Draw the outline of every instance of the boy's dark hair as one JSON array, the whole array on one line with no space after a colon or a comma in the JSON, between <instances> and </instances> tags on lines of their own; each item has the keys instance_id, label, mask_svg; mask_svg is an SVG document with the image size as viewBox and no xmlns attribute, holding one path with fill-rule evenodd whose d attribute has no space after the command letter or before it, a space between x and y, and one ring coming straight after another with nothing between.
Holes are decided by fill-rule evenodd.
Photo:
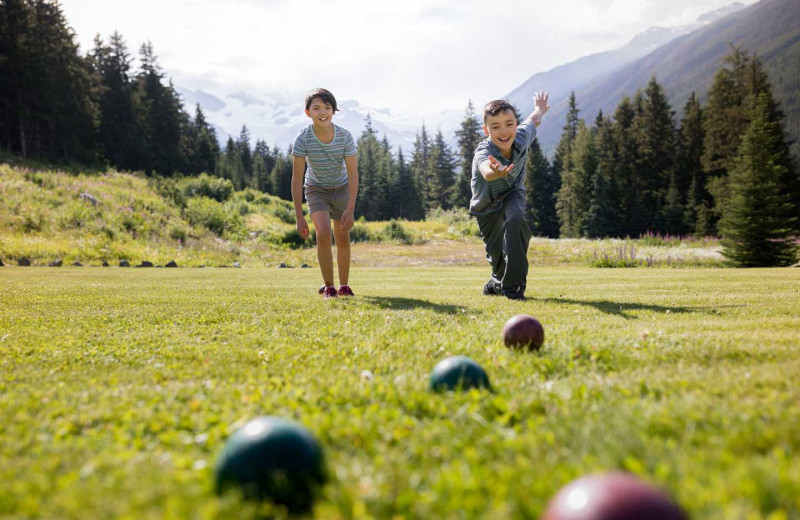
<instances>
[{"instance_id":1,"label":"boy's dark hair","mask_svg":"<svg viewBox=\"0 0 800 520\"><path fill-rule=\"evenodd\" d=\"M332 106L334 113L338 110L337 103L335 98L331 92L326 89L322 88L315 88L309 92L306 96L305 101L305 107L308 111L313 100L316 98L323 102L328 104Z\"/></svg>"},{"instance_id":2,"label":"boy's dark hair","mask_svg":"<svg viewBox=\"0 0 800 520\"><path fill-rule=\"evenodd\" d=\"M484 108L484 124L485 124L489 116L495 116L502 112L506 111L510 111L511 113L516 115L516 109L512 104L505 100L493 100L486 104Z\"/></svg>"}]
</instances>

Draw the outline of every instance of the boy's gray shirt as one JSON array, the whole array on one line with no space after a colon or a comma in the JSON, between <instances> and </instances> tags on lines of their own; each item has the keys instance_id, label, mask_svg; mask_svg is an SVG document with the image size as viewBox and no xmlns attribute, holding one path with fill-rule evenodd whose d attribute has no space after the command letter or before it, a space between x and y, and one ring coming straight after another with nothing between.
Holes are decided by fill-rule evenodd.
<instances>
[{"instance_id":1,"label":"boy's gray shirt","mask_svg":"<svg viewBox=\"0 0 800 520\"><path fill-rule=\"evenodd\" d=\"M518 126L514 142L512 146L512 156L510 160L505 159L495 144L487 136L476 148L472 166L471 184L472 196L470 203L470 213L474 215L483 215L497 211L502 208L502 201L509 192L518 189L524 190L525 168L528 150L536 136L536 128L533 122L529 119ZM507 177L487 181L479 170L479 165L488 159L490 155L494 157L505 166L514 163L514 167Z\"/></svg>"}]
</instances>

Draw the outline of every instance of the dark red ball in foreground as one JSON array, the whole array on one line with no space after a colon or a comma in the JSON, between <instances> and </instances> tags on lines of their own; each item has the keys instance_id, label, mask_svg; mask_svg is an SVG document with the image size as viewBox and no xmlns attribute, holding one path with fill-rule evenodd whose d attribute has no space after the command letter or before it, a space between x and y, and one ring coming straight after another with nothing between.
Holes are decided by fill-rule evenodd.
<instances>
[{"instance_id":1,"label":"dark red ball in foreground","mask_svg":"<svg viewBox=\"0 0 800 520\"><path fill-rule=\"evenodd\" d=\"M664 493L629 474L623 473L610 473L579 478L560 490L550 502L541 520L687 520L687 515Z\"/></svg>"},{"instance_id":2,"label":"dark red ball in foreground","mask_svg":"<svg viewBox=\"0 0 800 520\"><path fill-rule=\"evenodd\" d=\"M505 345L512 348L527 348L531 350L538 350L542 345L544 341L544 329L540 322L535 318L529 315L524 314L520 314L509 319L504 325L502 334Z\"/></svg>"}]
</instances>

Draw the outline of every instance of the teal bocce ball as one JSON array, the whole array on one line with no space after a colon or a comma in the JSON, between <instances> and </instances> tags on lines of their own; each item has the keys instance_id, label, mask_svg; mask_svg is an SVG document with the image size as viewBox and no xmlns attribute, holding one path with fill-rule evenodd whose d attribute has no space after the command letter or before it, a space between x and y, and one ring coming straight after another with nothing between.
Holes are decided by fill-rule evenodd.
<instances>
[{"instance_id":1,"label":"teal bocce ball","mask_svg":"<svg viewBox=\"0 0 800 520\"><path fill-rule=\"evenodd\" d=\"M217 492L222 493L232 488L238 488L247 499L266 500L285 506L290 512L300 512L310 510L314 496L325 480L325 472L322 447L314 436L302 426L292 421L272 416L263 416L252 420L234 433L227 442L218 460L215 471Z\"/></svg>"},{"instance_id":2,"label":"teal bocce ball","mask_svg":"<svg viewBox=\"0 0 800 520\"><path fill-rule=\"evenodd\" d=\"M481 388L491 389L488 377L483 368L477 363L471 359L463 356L455 356L446 359L438 363L434 368L430 377L430 389L436 392L462 389Z\"/></svg>"}]
</instances>

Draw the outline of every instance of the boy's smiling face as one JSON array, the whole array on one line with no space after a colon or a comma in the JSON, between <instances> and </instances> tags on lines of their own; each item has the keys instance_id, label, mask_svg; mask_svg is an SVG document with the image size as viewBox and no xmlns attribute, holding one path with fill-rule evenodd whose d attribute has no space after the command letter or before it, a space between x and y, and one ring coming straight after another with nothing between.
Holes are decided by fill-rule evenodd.
<instances>
[{"instance_id":1,"label":"boy's smiling face","mask_svg":"<svg viewBox=\"0 0 800 520\"><path fill-rule=\"evenodd\" d=\"M305 110L307 116L312 119L314 125L320 127L325 127L330 126L334 111L332 105L329 104L318 98L314 98L311 102L309 108Z\"/></svg>"},{"instance_id":2,"label":"boy's smiling face","mask_svg":"<svg viewBox=\"0 0 800 520\"><path fill-rule=\"evenodd\" d=\"M486 136L488 136L501 152L510 152L516 135L517 127L517 123L516 114L512 111L508 110L504 110L493 116L487 116L483 129Z\"/></svg>"}]
</instances>

